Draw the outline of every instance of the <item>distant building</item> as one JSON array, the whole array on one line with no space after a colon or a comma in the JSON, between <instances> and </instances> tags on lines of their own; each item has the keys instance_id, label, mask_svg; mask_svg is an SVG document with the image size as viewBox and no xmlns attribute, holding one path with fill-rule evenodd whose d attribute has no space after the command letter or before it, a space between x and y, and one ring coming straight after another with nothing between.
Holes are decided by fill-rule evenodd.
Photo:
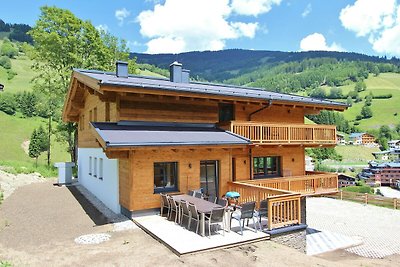
<instances>
[{"instance_id":1,"label":"distant building","mask_svg":"<svg viewBox=\"0 0 400 267\"><path fill-rule=\"evenodd\" d=\"M336 136L337 144L346 144L345 137L345 135L340 133L337 133Z\"/></svg>"},{"instance_id":2,"label":"distant building","mask_svg":"<svg viewBox=\"0 0 400 267\"><path fill-rule=\"evenodd\" d=\"M376 139L375 138L373 135L366 133L351 133L349 137L351 143L355 145L370 145L374 144Z\"/></svg>"},{"instance_id":3,"label":"distant building","mask_svg":"<svg viewBox=\"0 0 400 267\"><path fill-rule=\"evenodd\" d=\"M305 170L308 171L314 171L315 166L314 165L314 161L312 157L306 155L305 158Z\"/></svg>"},{"instance_id":4,"label":"distant building","mask_svg":"<svg viewBox=\"0 0 400 267\"><path fill-rule=\"evenodd\" d=\"M350 186L354 186L355 184L356 178L345 174L338 174L338 187L340 188Z\"/></svg>"},{"instance_id":5,"label":"distant building","mask_svg":"<svg viewBox=\"0 0 400 267\"><path fill-rule=\"evenodd\" d=\"M388 142L389 150L394 151L399 151L400 153L400 140L391 140L389 141Z\"/></svg>"},{"instance_id":6,"label":"distant building","mask_svg":"<svg viewBox=\"0 0 400 267\"><path fill-rule=\"evenodd\" d=\"M393 162L400 161L400 150L388 150L384 151L372 152L372 154L377 161L389 161Z\"/></svg>"},{"instance_id":7,"label":"distant building","mask_svg":"<svg viewBox=\"0 0 400 267\"><path fill-rule=\"evenodd\" d=\"M386 162L384 163L370 162L368 167L363 169L361 173L358 174L358 178L365 180L366 184L372 185L396 186L396 182L400 179L400 162Z\"/></svg>"}]
</instances>

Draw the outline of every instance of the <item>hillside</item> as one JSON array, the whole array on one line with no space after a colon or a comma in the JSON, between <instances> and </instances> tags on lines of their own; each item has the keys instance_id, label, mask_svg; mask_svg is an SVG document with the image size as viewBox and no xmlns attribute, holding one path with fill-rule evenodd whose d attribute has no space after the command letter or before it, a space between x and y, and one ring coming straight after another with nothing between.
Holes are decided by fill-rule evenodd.
<instances>
[{"instance_id":1,"label":"hillside","mask_svg":"<svg viewBox=\"0 0 400 267\"><path fill-rule=\"evenodd\" d=\"M346 111L344 113L345 118L350 121L355 121L356 117L361 111L361 109L365 102L365 97L371 93L374 95L380 95L391 94L393 97L386 99L373 99L371 107L373 114L372 118L360 120L358 127L365 130L372 129L376 129L383 125L387 125L393 127L400 123L400 74L392 73L383 73L376 77L372 76L365 80L367 87L366 91L360 92L360 96L364 101L356 103ZM354 84L341 87L344 94L354 89Z\"/></svg>"},{"instance_id":2,"label":"hillside","mask_svg":"<svg viewBox=\"0 0 400 267\"><path fill-rule=\"evenodd\" d=\"M265 51L233 49L228 50L196 52L191 52L176 54L153 54L131 53L131 57L137 57L137 62L150 64L161 68L168 69L169 65L174 61L178 61L183 63L184 67L190 70L192 77L198 77L210 81L222 81L238 77L250 73L266 66L270 68L283 63L294 62L299 62L306 59L323 58L333 58L344 61L364 61L382 63L391 63L400 64L399 60L394 58L391 60L374 56L369 56L356 53L321 51L297 52Z\"/></svg>"}]
</instances>

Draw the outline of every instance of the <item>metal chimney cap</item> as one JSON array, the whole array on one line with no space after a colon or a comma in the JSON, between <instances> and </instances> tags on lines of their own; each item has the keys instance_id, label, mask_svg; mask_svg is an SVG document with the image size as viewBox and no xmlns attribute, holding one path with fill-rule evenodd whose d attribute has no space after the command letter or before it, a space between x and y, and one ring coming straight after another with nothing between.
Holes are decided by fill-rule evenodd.
<instances>
[{"instance_id":1,"label":"metal chimney cap","mask_svg":"<svg viewBox=\"0 0 400 267\"><path fill-rule=\"evenodd\" d=\"M175 61L169 65L171 66L169 67L174 66L182 66L182 64L176 61Z\"/></svg>"}]
</instances>

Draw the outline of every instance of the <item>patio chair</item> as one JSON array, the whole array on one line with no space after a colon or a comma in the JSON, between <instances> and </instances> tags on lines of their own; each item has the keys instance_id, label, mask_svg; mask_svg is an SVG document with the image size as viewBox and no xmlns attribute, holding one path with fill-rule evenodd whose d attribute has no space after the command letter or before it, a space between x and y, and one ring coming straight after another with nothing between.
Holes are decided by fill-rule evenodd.
<instances>
[{"instance_id":1,"label":"patio chair","mask_svg":"<svg viewBox=\"0 0 400 267\"><path fill-rule=\"evenodd\" d=\"M261 201L260 202L259 208L256 212L256 217L259 217L260 229L261 231L261 218L263 217L267 218L268 216L268 200L266 199Z\"/></svg>"},{"instance_id":2,"label":"patio chair","mask_svg":"<svg viewBox=\"0 0 400 267\"><path fill-rule=\"evenodd\" d=\"M181 210L181 214L180 221L182 226L184 222L184 218L185 216L188 220L188 228L189 228L191 213L190 215L190 210L189 210L187 201L183 200L181 200L180 204Z\"/></svg>"},{"instance_id":3,"label":"patio chair","mask_svg":"<svg viewBox=\"0 0 400 267\"><path fill-rule=\"evenodd\" d=\"M194 197L199 198L203 198L203 194L200 192L195 192Z\"/></svg>"},{"instance_id":4,"label":"patio chair","mask_svg":"<svg viewBox=\"0 0 400 267\"><path fill-rule=\"evenodd\" d=\"M169 220L170 219L172 219L172 213L175 212L175 223L177 223L177 219L179 222L179 205L177 205L176 201L171 197L168 198L168 199L170 206Z\"/></svg>"},{"instance_id":5,"label":"patio chair","mask_svg":"<svg viewBox=\"0 0 400 267\"><path fill-rule=\"evenodd\" d=\"M228 203L229 202L225 199L218 198L216 204L220 205L221 206L226 207Z\"/></svg>"},{"instance_id":6,"label":"patio chair","mask_svg":"<svg viewBox=\"0 0 400 267\"><path fill-rule=\"evenodd\" d=\"M161 196L161 210L160 212L162 217L163 215L164 209L167 209L167 218L169 218L170 209L170 205L168 200L168 196L165 194L160 194Z\"/></svg>"},{"instance_id":7,"label":"patio chair","mask_svg":"<svg viewBox=\"0 0 400 267\"><path fill-rule=\"evenodd\" d=\"M205 217L206 221L208 221L209 235L210 238L211 236L211 225L220 225L221 222L222 224L222 229L224 237L225 235L225 220L224 222L225 215L224 217L225 212L225 208L213 208L210 215Z\"/></svg>"},{"instance_id":8,"label":"patio chair","mask_svg":"<svg viewBox=\"0 0 400 267\"><path fill-rule=\"evenodd\" d=\"M193 220L197 221L196 232L197 235L200 221L200 217L196 207L193 203L189 203L188 206L190 213L190 218L188 226L188 227L190 231L190 228L192 220Z\"/></svg>"},{"instance_id":9,"label":"patio chair","mask_svg":"<svg viewBox=\"0 0 400 267\"><path fill-rule=\"evenodd\" d=\"M209 195L207 200L212 203L216 203L217 199L218 198L214 195Z\"/></svg>"},{"instance_id":10,"label":"patio chair","mask_svg":"<svg viewBox=\"0 0 400 267\"><path fill-rule=\"evenodd\" d=\"M187 194L187 195L191 196L195 196L194 195L195 192L193 190L189 190Z\"/></svg>"},{"instance_id":11,"label":"patio chair","mask_svg":"<svg viewBox=\"0 0 400 267\"><path fill-rule=\"evenodd\" d=\"M257 231L257 227L256 222L258 222L258 220L255 220L254 212L255 206L255 202L248 202L241 205L240 214L233 214L231 218L236 220L239 222L241 233L242 236L243 234L243 229L246 218L247 220L247 226L248 224L248 220L251 219L253 220L253 223L254 227L256 233ZM243 222L243 227L242 224L242 220Z\"/></svg>"}]
</instances>

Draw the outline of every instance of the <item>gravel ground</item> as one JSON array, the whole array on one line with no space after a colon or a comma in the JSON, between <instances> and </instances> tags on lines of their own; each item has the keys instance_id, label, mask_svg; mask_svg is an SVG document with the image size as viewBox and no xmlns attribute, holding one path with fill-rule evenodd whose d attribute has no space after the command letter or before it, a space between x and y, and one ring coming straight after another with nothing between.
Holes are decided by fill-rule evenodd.
<instances>
[{"instance_id":1,"label":"gravel ground","mask_svg":"<svg viewBox=\"0 0 400 267\"><path fill-rule=\"evenodd\" d=\"M395 254L400 255L400 210L396 210L369 205L365 205L347 201L343 201L326 198L307 198L307 223L309 227L322 231L328 231L345 235L357 239L361 239L363 244L345 250L364 257L375 258L381 258Z\"/></svg>"},{"instance_id":2,"label":"gravel ground","mask_svg":"<svg viewBox=\"0 0 400 267\"><path fill-rule=\"evenodd\" d=\"M178 257L162 244L137 228L133 229L124 227L125 222L118 222L123 226L116 231L115 226L88 201L76 187L62 187L54 186L52 181L45 181L20 187L0 205L0 261L5 260L16 266L132 266L214 266L218 265L229 266L343 266L394 266L400 262L398 255L388 257L382 260L362 258L342 250L315 257L308 256L295 250L273 242L267 241L226 249L222 249ZM96 240L105 242L91 242ZM74 241L83 241L79 244Z\"/></svg>"},{"instance_id":3,"label":"gravel ground","mask_svg":"<svg viewBox=\"0 0 400 267\"><path fill-rule=\"evenodd\" d=\"M1 169L3 167L0 167L0 190L3 191L4 195L4 199L11 195L14 191L16 188L33 183L42 182L46 181L46 179L42 177L39 173L27 174L20 174L16 175L12 174L6 172Z\"/></svg>"},{"instance_id":4,"label":"gravel ground","mask_svg":"<svg viewBox=\"0 0 400 267\"><path fill-rule=\"evenodd\" d=\"M393 189L389 187L380 187L376 189L379 189L383 196L393 198L400 198L400 191L398 190Z\"/></svg>"}]
</instances>

